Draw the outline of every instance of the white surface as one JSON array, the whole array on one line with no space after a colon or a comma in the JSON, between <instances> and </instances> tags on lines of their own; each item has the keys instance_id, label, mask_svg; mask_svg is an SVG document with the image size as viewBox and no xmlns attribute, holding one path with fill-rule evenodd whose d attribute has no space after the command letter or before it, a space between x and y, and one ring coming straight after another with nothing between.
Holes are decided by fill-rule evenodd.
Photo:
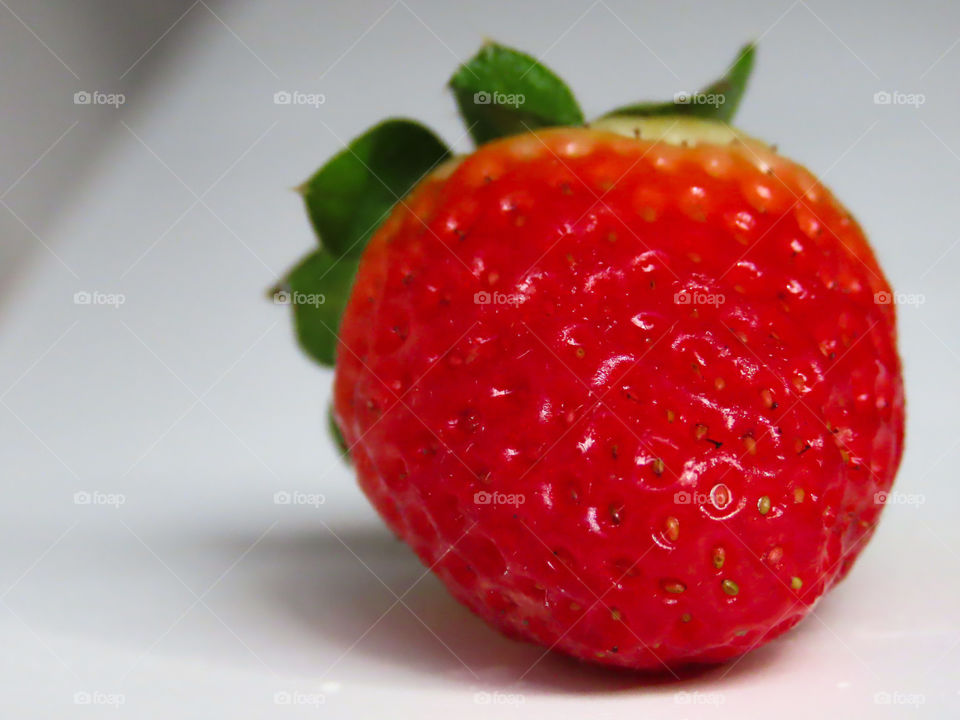
<instances>
[{"instance_id":1,"label":"white surface","mask_svg":"<svg viewBox=\"0 0 960 720\"><path fill-rule=\"evenodd\" d=\"M4 268L0 300L0 548L0 705L7 717L407 717L497 714L520 717L874 717L906 715L955 718L960 711L960 523L956 521L960 355L956 194L960 178L959 7L942 3L662 3L484 3L405 2L197 4L163 36L188 4L168 5L147 29L121 3L97 3L113 33L74 37L75 14L6 0L50 50L0 5L6 71L49 103L4 109L5 144L36 148L30 155L7 154L6 193L0 215L31 254L26 262ZM796 631L731 666L677 682L655 682L585 668L499 637L454 603L380 524L327 443L323 421L330 377L297 354L286 311L263 300L262 290L313 242L298 198L288 190L355 134L387 113L417 116L465 149L453 104L442 88L458 57L471 55L485 35L539 54L571 83L589 115L639 97L667 97L711 79L745 39L761 36L758 69L737 123L820 173L861 219L898 291L924 294L925 304L899 312L909 400L908 448L896 489L925 496L923 505L893 505L851 576ZM121 88L128 96L121 110L73 105L66 91ZM278 89L325 93L320 109L273 105ZM920 107L874 105L878 89L926 94ZM323 492L321 507L275 505L275 491ZM124 294L121 308L73 304L77 291ZM76 492L121 493L123 506L75 505ZM143 41L104 49L107 35L128 37L124 23ZM55 178L66 176L69 191L48 202ZM300 693L294 701L324 704L277 705L276 692ZM93 147L94 165L62 164ZM76 81L49 52L56 51L83 79ZM75 120L76 126L45 156L42 152ZM76 704L74 693L91 693L93 705ZM162 34L140 63L119 77Z\"/></svg>"}]
</instances>

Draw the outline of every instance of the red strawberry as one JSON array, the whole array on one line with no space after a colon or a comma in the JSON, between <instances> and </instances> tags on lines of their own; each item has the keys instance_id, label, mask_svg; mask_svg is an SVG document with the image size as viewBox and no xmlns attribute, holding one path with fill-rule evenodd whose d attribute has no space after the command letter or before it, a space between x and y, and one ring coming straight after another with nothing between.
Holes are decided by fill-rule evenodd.
<instances>
[{"instance_id":1,"label":"red strawberry","mask_svg":"<svg viewBox=\"0 0 960 720\"><path fill-rule=\"evenodd\" d=\"M469 157L443 162L392 212L365 247L340 327L336 356L335 413L363 489L388 524L470 609L504 632L591 661L645 670L724 660L746 652L793 626L846 573L875 526L902 451L904 401L891 292L856 221L808 171L718 120L633 115L575 127L524 132L484 144Z\"/></svg>"}]
</instances>

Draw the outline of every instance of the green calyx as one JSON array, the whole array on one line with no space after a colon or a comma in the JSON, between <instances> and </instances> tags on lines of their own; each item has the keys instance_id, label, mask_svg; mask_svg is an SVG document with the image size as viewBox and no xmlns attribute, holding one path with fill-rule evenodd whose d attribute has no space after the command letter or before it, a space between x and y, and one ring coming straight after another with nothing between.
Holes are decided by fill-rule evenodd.
<instances>
[{"instance_id":1,"label":"green calyx","mask_svg":"<svg viewBox=\"0 0 960 720\"><path fill-rule=\"evenodd\" d=\"M477 145L511 135L520 134L544 127L569 126L580 126L584 124L584 116L570 89L559 77L531 56L494 43L485 44L474 58L460 66L449 82L460 112L471 136Z\"/></svg>"},{"instance_id":2,"label":"green calyx","mask_svg":"<svg viewBox=\"0 0 960 720\"><path fill-rule=\"evenodd\" d=\"M670 102L645 102L624 106L608 113L603 117L620 116L690 116L727 123L731 122L743 96L753 67L756 46L750 43L741 48L735 60L723 76L696 93L678 92Z\"/></svg>"},{"instance_id":3,"label":"green calyx","mask_svg":"<svg viewBox=\"0 0 960 720\"><path fill-rule=\"evenodd\" d=\"M308 216L319 240L319 246L302 259L272 291L275 301L292 306L297 338L303 350L318 363L333 367L339 323L351 289L360 258L369 239L398 202L402 201L419 181L450 156L448 148L433 132L412 120L390 119L375 126L351 142L298 188L305 201Z\"/></svg>"},{"instance_id":4,"label":"green calyx","mask_svg":"<svg viewBox=\"0 0 960 720\"><path fill-rule=\"evenodd\" d=\"M305 201L307 214L320 243L298 263L272 291L275 302L291 305L298 342L310 357L324 366L334 366L339 325L362 254L370 238L398 203L426 176L452 155L449 149L432 131L413 120L393 118L374 126L348 144L298 188ZM498 139L547 127L588 126L573 93L558 76L532 56L491 42L484 45L474 57L460 66L448 82L461 115L476 146ZM621 107L590 123L589 127L619 131L641 118L653 118L674 116L729 124L742 98L753 65L754 45L745 45L726 73L698 93L678 93L671 102L643 102Z\"/></svg>"}]
</instances>

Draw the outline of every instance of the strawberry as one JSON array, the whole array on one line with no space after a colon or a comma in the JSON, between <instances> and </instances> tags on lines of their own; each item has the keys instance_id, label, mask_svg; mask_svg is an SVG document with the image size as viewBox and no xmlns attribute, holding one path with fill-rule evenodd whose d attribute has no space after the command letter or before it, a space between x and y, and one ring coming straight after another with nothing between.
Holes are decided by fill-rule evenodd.
<instances>
[{"instance_id":1,"label":"strawberry","mask_svg":"<svg viewBox=\"0 0 960 720\"><path fill-rule=\"evenodd\" d=\"M586 124L567 86L529 56L489 44L450 81L479 148L455 159L429 131L408 121L392 120L360 137L308 182L302 191L323 244L288 277L301 344L319 361L335 364L334 415L363 490L384 519L462 603L502 632L589 661L640 670L724 661L758 647L797 623L849 569L873 531L899 463L903 444L904 397L890 289L858 224L810 172L728 124L748 77L754 48L746 47L729 73L699 95L716 101L633 105ZM325 303L297 302L312 293L325 293Z\"/></svg>"}]
</instances>

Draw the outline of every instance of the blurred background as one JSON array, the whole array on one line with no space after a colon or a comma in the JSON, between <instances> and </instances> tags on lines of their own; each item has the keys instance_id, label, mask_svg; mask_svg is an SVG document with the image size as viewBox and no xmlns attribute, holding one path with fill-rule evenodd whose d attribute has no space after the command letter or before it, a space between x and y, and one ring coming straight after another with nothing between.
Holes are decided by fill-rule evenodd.
<instances>
[{"instance_id":1,"label":"blurred background","mask_svg":"<svg viewBox=\"0 0 960 720\"><path fill-rule=\"evenodd\" d=\"M674 717L806 717L828 711L851 717L918 715L955 718L960 710L960 580L956 403L960 397L960 234L956 220L960 167L960 5L950 2L786 0L714 2L364 0L360 1L0 0L0 133L0 629L0 703L12 717L325 717L574 714ZM731 666L669 684L589 670L499 637L458 606L376 519L328 442L324 423L331 373L308 362L295 347L287 310L264 299L265 289L315 241L293 188L357 133L389 114L419 117L461 152L470 147L444 83L487 37L534 53L569 82L589 116L640 98L666 98L712 81L748 39L760 42L756 70L736 124L813 169L859 217L902 301L899 315L908 394L908 448L885 520L852 574L799 629ZM322 94L316 106L276 104L275 92Z\"/></svg>"}]
</instances>

